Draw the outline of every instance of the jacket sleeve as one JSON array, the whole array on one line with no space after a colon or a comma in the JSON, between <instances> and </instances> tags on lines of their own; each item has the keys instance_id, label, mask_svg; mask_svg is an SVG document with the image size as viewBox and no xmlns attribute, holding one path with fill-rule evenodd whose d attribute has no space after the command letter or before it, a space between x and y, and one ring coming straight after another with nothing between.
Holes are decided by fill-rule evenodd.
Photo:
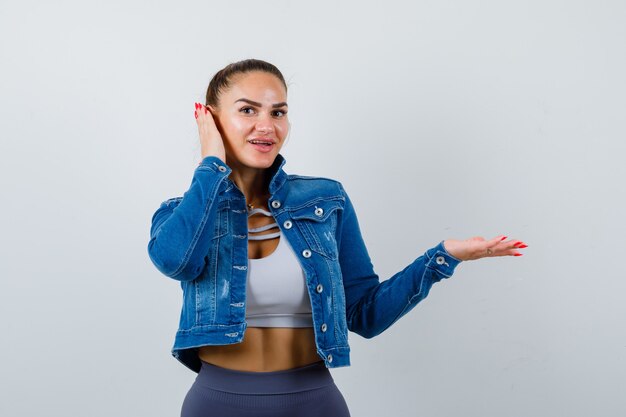
<instances>
[{"instance_id":1,"label":"jacket sleeve","mask_svg":"<svg viewBox=\"0 0 626 417\"><path fill-rule=\"evenodd\" d=\"M190 187L182 197L175 198L164 201L154 214L151 221L150 238L147 249L150 259L160 272L167 276L180 281L187 281L195 279L201 272L206 264L206 258L213 232L217 213L217 206L216 202L220 184L230 173L232 169L216 156L206 156L195 170Z\"/></svg>"},{"instance_id":2,"label":"jacket sleeve","mask_svg":"<svg viewBox=\"0 0 626 417\"><path fill-rule=\"evenodd\" d=\"M444 278L450 277L461 260L454 257L446 251L442 241L434 247L429 249L402 270L386 280L380 282L379 277L375 272L361 233L355 209L342 184L340 184L341 193L345 199L345 205L338 226L338 238L339 257L346 299L346 316L348 329L366 338L371 338L383 332L412 309L427 296L432 285Z\"/></svg>"}]
</instances>

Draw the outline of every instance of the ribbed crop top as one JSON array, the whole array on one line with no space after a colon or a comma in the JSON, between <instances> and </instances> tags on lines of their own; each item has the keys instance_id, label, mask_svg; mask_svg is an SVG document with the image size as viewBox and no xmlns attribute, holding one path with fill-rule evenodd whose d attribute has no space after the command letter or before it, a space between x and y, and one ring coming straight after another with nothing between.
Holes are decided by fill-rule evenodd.
<instances>
[{"instance_id":1,"label":"ribbed crop top","mask_svg":"<svg viewBox=\"0 0 626 417\"><path fill-rule=\"evenodd\" d=\"M246 289L246 321L250 327L313 327L311 305L304 274L295 253L285 237L281 236L280 230L274 233L261 235L257 233L279 226L275 223L256 228L250 228L248 239L253 240L264 240L278 237L279 241L275 250L268 256L257 259L248 259L248 270ZM248 216L258 213L271 216L269 212L260 208L249 210Z\"/></svg>"}]
</instances>

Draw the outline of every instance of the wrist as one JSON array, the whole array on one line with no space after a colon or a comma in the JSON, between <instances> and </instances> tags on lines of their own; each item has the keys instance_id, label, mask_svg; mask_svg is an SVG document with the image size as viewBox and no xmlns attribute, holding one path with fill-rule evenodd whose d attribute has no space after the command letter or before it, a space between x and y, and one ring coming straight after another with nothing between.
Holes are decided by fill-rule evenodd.
<instances>
[{"instance_id":1,"label":"wrist","mask_svg":"<svg viewBox=\"0 0 626 417\"><path fill-rule=\"evenodd\" d=\"M463 261L468 260L463 258L459 250L459 241L454 239L446 239L448 240L444 240L442 245L444 250L451 256L459 260L459 261Z\"/></svg>"}]
</instances>

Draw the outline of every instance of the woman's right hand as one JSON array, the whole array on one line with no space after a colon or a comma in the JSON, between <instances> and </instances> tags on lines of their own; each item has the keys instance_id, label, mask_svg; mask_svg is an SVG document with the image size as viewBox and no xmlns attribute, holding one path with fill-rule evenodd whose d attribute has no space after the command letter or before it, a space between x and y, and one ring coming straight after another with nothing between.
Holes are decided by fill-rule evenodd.
<instances>
[{"instance_id":1,"label":"woman's right hand","mask_svg":"<svg viewBox=\"0 0 626 417\"><path fill-rule=\"evenodd\" d=\"M197 122L201 147L201 160L208 156L216 156L225 162L226 161L224 144L223 139L216 125L213 113L214 109L209 106L207 107L199 103L195 103L195 117Z\"/></svg>"}]
</instances>

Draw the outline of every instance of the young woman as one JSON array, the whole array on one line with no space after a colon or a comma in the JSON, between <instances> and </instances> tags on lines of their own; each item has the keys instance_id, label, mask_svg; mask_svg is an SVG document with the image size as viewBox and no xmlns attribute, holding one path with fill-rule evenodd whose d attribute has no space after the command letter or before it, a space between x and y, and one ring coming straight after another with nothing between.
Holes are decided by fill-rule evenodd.
<instances>
[{"instance_id":1,"label":"young woman","mask_svg":"<svg viewBox=\"0 0 626 417\"><path fill-rule=\"evenodd\" d=\"M182 417L219 416L243 417L248 416L350 416L347 405L327 368L350 365L348 330L369 339L383 332L425 298L433 284L452 275L459 262L487 257L521 255L518 249L528 247L520 240L506 240L506 236L441 241L392 277L381 282L373 267L360 231L356 211L341 182L329 178L288 174L282 169L286 159L279 153L289 132L287 86L282 74L273 64L253 58L228 65L214 76L208 87L205 106L196 102L195 114L203 156L184 195L164 201L153 216L148 251L153 264L167 276L182 282L183 304L172 355L198 375L182 404Z\"/></svg>"}]
</instances>

